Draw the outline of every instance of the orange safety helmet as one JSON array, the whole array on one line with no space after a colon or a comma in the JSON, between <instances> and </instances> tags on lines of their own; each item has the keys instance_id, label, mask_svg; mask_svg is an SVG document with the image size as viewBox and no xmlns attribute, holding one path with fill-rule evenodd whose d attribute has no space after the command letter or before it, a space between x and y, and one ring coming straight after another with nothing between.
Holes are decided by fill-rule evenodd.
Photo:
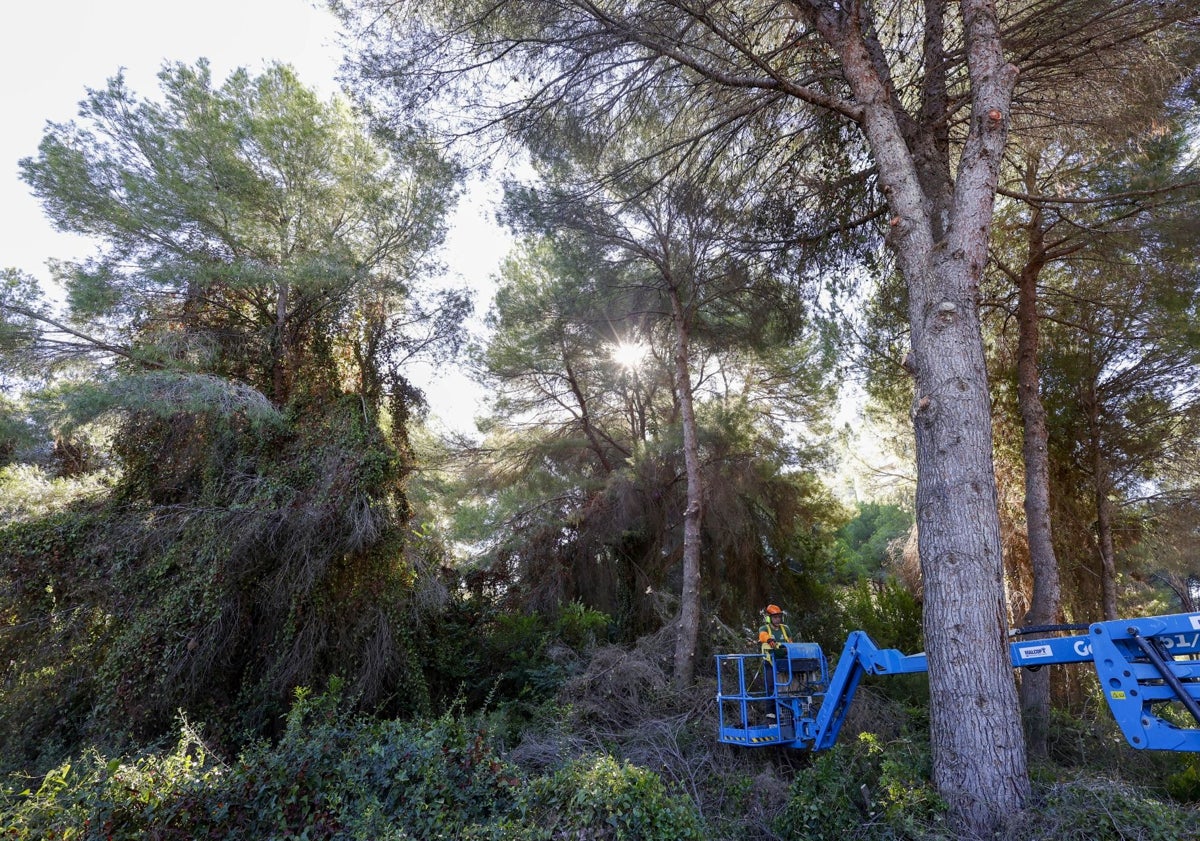
<instances>
[{"instance_id":1,"label":"orange safety helmet","mask_svg":"<svg viewBox=\"0 0 1200 841\"><path fill-rule=\"evenodd\" d=\"M782 614L782 610L778 605L771 604L766 607L765 612L769 615L773 615Z\"/></svg>"}]
</instances>

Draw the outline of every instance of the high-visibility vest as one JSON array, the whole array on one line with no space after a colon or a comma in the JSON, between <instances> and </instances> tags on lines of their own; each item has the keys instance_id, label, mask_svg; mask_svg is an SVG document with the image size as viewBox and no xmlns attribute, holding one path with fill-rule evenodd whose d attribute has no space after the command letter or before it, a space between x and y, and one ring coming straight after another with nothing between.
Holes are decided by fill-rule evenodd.
<instances>
[{"instance_id":1,"label":"high-visibility vest","mask_svg":"<svg viewBox=\"0 0 1200 841\"><path fill-rule=\"evenodd\" d=\"M759 638L763 655L766 660L773 660L773 649L769 643L772 639L777 643L790 643L791 641L789 630L786 625L781 623L778 627L772 623L768 622L769 623L760 627Z\"/></svg>"}]
</instances>

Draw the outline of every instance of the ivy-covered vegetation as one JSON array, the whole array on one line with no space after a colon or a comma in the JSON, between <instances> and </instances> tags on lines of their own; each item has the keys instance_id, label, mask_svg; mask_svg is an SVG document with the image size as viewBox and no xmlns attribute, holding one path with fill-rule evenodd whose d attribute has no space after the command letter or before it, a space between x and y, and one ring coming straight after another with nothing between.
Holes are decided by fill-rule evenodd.
<instances>
[{"instance_id":1,"label":"ivy-covered vegetation","mask_svg":"<svg viewBox=\"0 0 1200 841\"><path fill-rule=\"evenodd\" d=\"M125 468L108 497L11 525L0 534L0 549L6 558L4 612L11 628L0 640L9 675L3 701L7 710L28 708L28 715L4 715L2 753L9 768L26 766L50 745L68 746L86 739L111 747L126 747L163 734L181 708L207 721L217 742L227 744L273 729L294 686L318 684L335 672L347 680L347 693L365 708L428 710L430 702L413 645L410 616L419 613L411 594L437 573L407 539L395 494L407 460L364 422L360 401L351 399L310 408L300 421L255 425L243 417L191 413L130 418L116 452Z\"/></svg>"}]
</instances>

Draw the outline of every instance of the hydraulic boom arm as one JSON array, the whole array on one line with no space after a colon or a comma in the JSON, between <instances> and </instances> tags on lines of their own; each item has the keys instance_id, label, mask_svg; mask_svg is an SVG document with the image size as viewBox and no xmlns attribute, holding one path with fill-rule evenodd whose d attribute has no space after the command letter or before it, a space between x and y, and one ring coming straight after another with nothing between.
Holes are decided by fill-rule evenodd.
<instances>
[{"instance_id":1,"label":"hydraulic boom arm","mask_svg":"<svg viewBox=\"0 0 1200 841\"><path fill-rule=\"evenodd\" d=\"M1094 623L1081 635L1009 642L1012 666L1034 670L1049 665L1092 663L1113 716L1131 746L1142 749L1200 751L1200 659L1200 614L1173 615ZM720 741L746 745L781 744L818 751L832 747L863 676L927 672L925 654L905 655L895 649L879 649L862 630L854 632L847 639L832 677L828 677L824 655L814 643L789 643L772 668L765 668L762 655L718 655L718 702L720 713ZM1180 710L1179 714L1163 716L1172 705Z\"/></svg>"}]
</instances>

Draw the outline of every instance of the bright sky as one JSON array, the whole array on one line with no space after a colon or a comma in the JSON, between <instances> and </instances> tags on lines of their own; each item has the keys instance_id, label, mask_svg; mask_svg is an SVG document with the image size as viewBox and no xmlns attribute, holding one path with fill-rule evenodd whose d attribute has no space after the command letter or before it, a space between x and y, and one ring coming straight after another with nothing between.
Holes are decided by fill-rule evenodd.
<instances>
[{"instance_id":1,"label":"bright sky","mask_svg":"<svg viewBox=\"0 0 1200 841\"><path fill-rule=\"evenodd\" d=\"M47 121L62 122L74 118L86 87L97 88L124 67L129 88L140 95L157 95L157 73L164 63L208 58L218 81L239 65L256 71L275 59L295 65L302 81L329 96L337 89L334 77L340 61L336 21L323 7L306 0L97 0L53 0L44 3L8 0L0 11L0 79L2 83L0 146L0 267L14 267L46 279L46 259L84 257L90 250L88 244L54 231L18 175L17 160L35 154ZM482 289L506 245L490 224L487 211L473 204L460 209L447 254L453 271ZM455 429L469 430L475 393L467 379L441 371L438 388L428 387L435 411Z\"/></svg>"}]
</instances>

